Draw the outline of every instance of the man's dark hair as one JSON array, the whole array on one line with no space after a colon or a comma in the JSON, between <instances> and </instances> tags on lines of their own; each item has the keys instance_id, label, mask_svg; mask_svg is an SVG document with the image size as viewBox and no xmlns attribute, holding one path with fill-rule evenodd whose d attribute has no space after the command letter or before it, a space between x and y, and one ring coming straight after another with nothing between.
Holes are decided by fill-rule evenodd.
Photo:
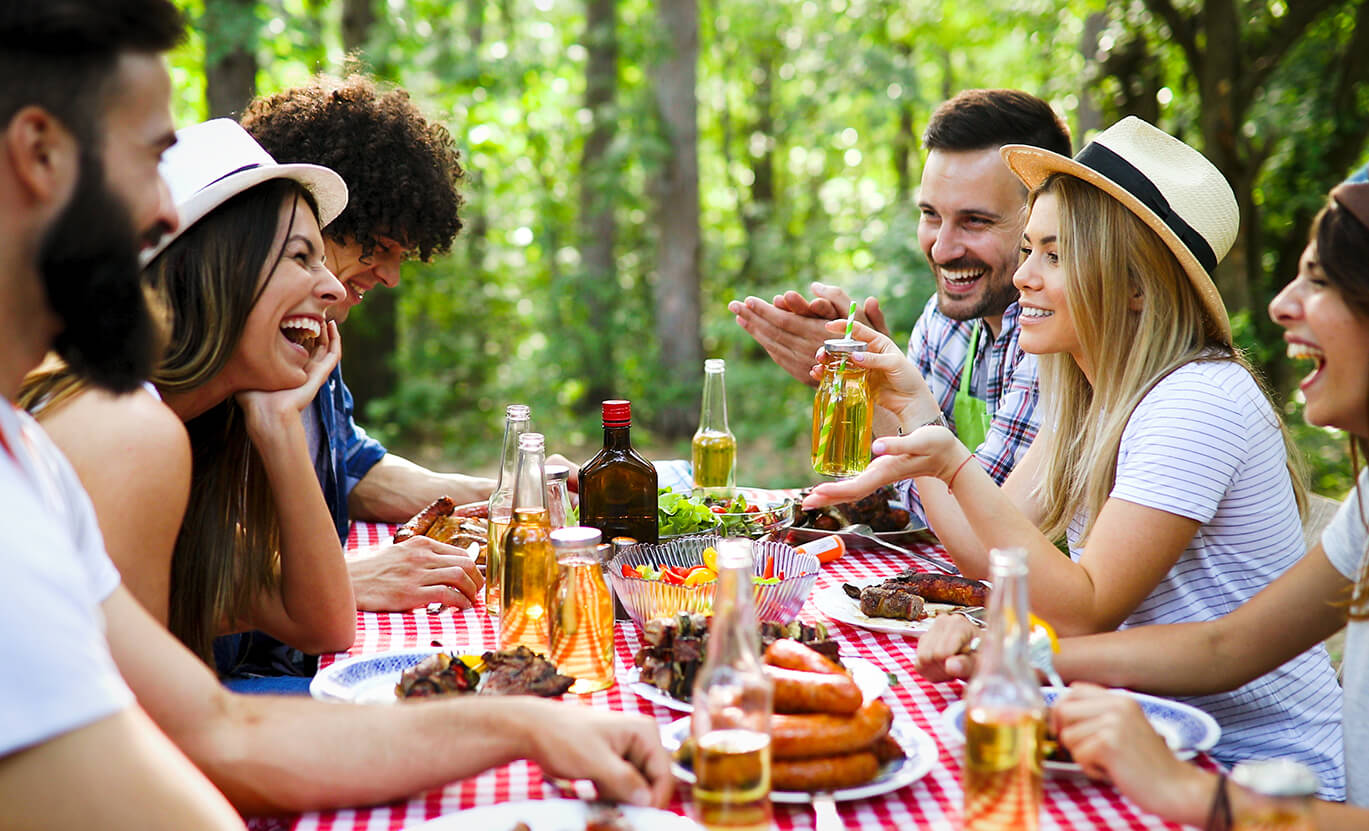
<instances>
[{"instance_id":1,"label":"man's dark hair","mask_svg":"<svg viewBox=\"0 0 1369 831\"><path fill-rule=\"evenodd\" d=\"M99 149L100 119L119 56L128 52L154 54L170 50L184 37L184 17L169 0L10 0L0 10L0 125L8 124L17 111L27 106L39 106L57 118L69 129L84 148Z\"/></svg>"},{"instance_id":2,"label":"man's dark hair","mask_svg":"<svg viewBox=\"0 0 1369 831\"><path fill-rule=\"evenodd\" d=\"M458 213L462 200L458 186L464 174L453 139L442 125L429 122L401 89L383 89L367 78L353 73L344 80L320 75L305 85L252 101L242 119L242 124L279 163L315 163L335 170L346 182L350 196L345 210L324 231L332 239L351 237L361 244L363 256L371 256L381 235L395 240L423 261L448 250L461 225Z\"/></svg>"},{"instance_id":3,"label":"man's dark hair","mask_svg":"<svg viewBox=\"0 0 1369 831\"><path fill-rule=\"evenodd\" d=\"M1035 146L1066 156L1072 155L1069 130L1047 102L1026 92L1008 89L976 89L963 91L940 105L934 112L924 132L923 143L925 149L958 152L980 151L1010 144L1021 144Z\"/></svg>"}]
</instances>

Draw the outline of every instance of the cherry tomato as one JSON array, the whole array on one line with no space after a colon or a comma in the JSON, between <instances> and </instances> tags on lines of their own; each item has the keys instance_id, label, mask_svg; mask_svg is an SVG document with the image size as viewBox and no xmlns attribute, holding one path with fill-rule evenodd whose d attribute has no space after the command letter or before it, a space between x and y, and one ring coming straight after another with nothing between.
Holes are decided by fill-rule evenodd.
<instances>
[{"instance_id":1,"label":"cherry tomato","mask_svg":"<svg viewBox=\"0 0 1369 831\"><path fill-rule=\"evenodd\" d=\"M758 505L753 504L747 506L744 510L745 513L758 513L760 509Z\"/></svg>"},{"instance_id":2,"label":"cherry tomato","mask_svg":"<svg viewBox=\"0 0 1369 831\"><path fill-rule=\"evenodd\" d=\"M631 578L632 577L637 577L641 576L633 567L625 563L621 567L622 576Z\"/></svg>"},{"instance_id":3,"label":"cherry tomato","mask_svg":"<svg viewBox=\"0 0 1369 831\"><path fill-rule=\"evenodd\" d=\"M714 505L709 509L713 512L719 514L728 513L726 506L722 505Z\"/></svg>"}]
</instances>

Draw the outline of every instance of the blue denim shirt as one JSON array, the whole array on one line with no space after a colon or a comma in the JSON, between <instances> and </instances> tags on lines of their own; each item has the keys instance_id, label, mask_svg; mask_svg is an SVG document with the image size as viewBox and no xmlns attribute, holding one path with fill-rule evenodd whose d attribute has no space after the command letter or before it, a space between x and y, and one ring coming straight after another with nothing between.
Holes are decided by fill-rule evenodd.
<instances>
[{"instance_id":1,"label":"blue denim shirt","mask_svg":"<svg viewBox=\"0 0 1369 831\"><path fill-rule=\"evenodd\" d=\"M352 396L343 380L340 363L332 372L312 403L315 413L327 439L328 447L327 459L320 472L321 483L327 503L333 515L340 540L345 545L349 527L348 498L352 489L387 452L386 448L366 433L353 419L354 404Z\"/></svg>"},{"instance_id":2,"label":"blue denim shirt","mask_svg":"<svg viewBox=\"0 0 1369 831\"><path fill-rule=\"evenodd\" d=\"M1364 183L1369 182L1369 163L1360 168L1347 179L1347 183Z\"/></svg>"}]
</instances>

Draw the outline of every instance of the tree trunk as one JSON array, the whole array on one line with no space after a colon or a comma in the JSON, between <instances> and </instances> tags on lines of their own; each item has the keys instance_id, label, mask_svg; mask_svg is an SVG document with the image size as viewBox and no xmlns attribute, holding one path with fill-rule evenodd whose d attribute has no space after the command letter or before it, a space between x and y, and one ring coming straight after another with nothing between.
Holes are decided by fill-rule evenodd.
<instances>
[{"instance_id":1,"label":"tree trunk","mask_svg":"<svg viewBox=\"0 0 1369 831\"><path fill-rule=\"evenodd\" d=\"M345 380L354 397L357 413L363 414L368 403L392 395L398 383L398 374L394 366L394 357L398 343L398 295L396 290L384 289L369 293L367 300L352 310L343 328ZM345 0L342 13L342 34L346 53L363 53L376 19L371 0Z\"/></svg>"},{"instance_id":2,"label":"tree trunk","mask_svg":"<svg viewBox=\"0 0 1369 831\"><path fill-rule=\"evenodd\" d=\"M618 278L615 253L617 233L615 206L617 171L608 153L615 136L618 50L616 34L616 0L587 0L586 37L587 54L585 106L592 116L591 127L583 145L580 190L580 227L582 267L576 285L585 325L575 341L579 354L579 371L586 382L585 409L597 409L601 401L613 396L614 365L613 340L602 335L613 330L612 316L618 291Z\"/></svg>"},{"instance_id":3,"label":"tree trunk","mask_svg":"<svg viewBox=\"0 0 1369 831\"><path fill-rule=\"evenodd\" d=\"M1085 67L1083 75L1083 83L1079 92L1079 104L1076 115L1076 133L1073 138L1074 147L1082 147L1089 132L1103 128L1102 114L1095 97L1094 90L1103 71L1103 67L1099 59L1099 39L1106 27L1107 17L1105 13L1096 12L1089 15L1086 19L1080 45Z\"/></svg>"},{"instance_id":4,"label":"tree trunk","mask_svg":"<svg viewBox=\"0 0 1369 831\"><path fill-rule=\"evenodd\" d=\"M697 0L659 0L659 20L668 52L657 68L655 83L658 106L670 151L656 183L659 234L657 272L655 284L656 320L663 377L674 381L657 386L663 393L654 426L666 437L682 437L691 434L697 414L693 406L703 351L700 332L700 252L701 244L698 171L696 80L699 41Z\"/></svg>"},{"instance_id":5,"label":"tree trunk","mask_svg":"<svg viewBox=\"0 0 1369 831\"><path fill-rule=\"evenodd\" d=\"M256 94L257 59L255 55L259 23L255 13L255 0L205 0L202 27L207 45L205 58L206 98L210 118L226 117L236 119Z\"/></svg>"},{"instance_id":6,"label":"tree trunk","mask_svg":"<svg viewBox=\"0 0 1369 831\"><path fill-rule=\"evenodd\" d=\"M348 54L365 48L372 27L376 20L373 4L373 0L344 0L342 16L342 36L344 49Z\"/></svg>"},{"instance_id":7,"label":"tree trunk","mask_svg":"<svg viewBox=\"0 0 1369 831\"><path fill-rule=\"evenodd\" d=\"M762 42L757 51L752 76L757 78L753 102L758 114L746 138L746 154L750 160L752 177L749 201L741 201L741 219L746 235L746 253L738 279L742 285L751 285L757 277L757 264L765 259L761 236L774 218L775 178L775 131L773 81L777 43L772 33L766 32L761 34ZM753 145L758 136L764 144L758 148Z\"/></svg>"}]
</instances>

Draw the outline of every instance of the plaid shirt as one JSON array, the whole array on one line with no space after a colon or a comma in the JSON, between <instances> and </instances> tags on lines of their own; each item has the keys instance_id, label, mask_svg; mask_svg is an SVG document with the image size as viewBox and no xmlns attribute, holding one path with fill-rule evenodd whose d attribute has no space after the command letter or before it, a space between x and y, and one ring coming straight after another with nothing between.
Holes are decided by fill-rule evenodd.
<instances>
[{"instance_id":1,"label":"plaid shirt","mask_svg":"<svg viewBox=\"0 0 1369 831\"><path fill-rule=\"evenodd\" d=\"M1036 357L1023 352L1018 345L1018 304L1014 303L1004 312L1000 334L990 342L987 327L982 330L971 380L971 395L985 401L991 414L991 423L984 443L974 450L977 459L993 479L1001 484L1035 438L1039 427L1036 409L1038 394ZM934 295L927 303L912 332L907 351L908 358L916 364L929 386L949 424L954 429L954 399L959 388L974 321L956 321L940 313ZM925 516L912 479L899 483L911 510L925 521Z\"/></svg>"}]
</instances>

